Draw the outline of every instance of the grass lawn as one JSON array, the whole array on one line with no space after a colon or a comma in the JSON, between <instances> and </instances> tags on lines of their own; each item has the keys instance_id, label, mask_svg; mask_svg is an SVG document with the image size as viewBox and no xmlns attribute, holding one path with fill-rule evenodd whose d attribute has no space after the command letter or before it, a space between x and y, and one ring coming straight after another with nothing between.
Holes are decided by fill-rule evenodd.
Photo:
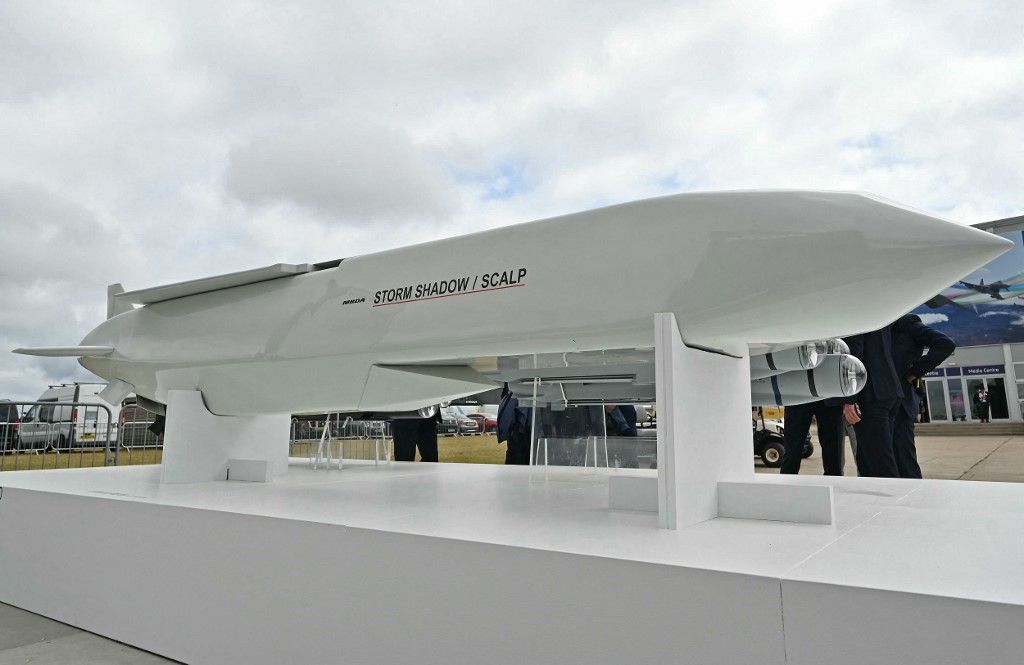
<instances>
[{"instance_id":1,"label":"grass lawn","mask_svg":"<svg viewBox=\"0 0 1024 665\"><path fill-rule=\"evenodd\" d=\"M23 450L17 453L11 452L0 455L0 471L75 468L83 468L97 466L104 466L104 450L77 450L70 452L55 452L39 453L27 450ZM154 464L161 463L162 449L138 449L120 450L119 465Z\"/></svg>"},{"instance_id":2,"label":"grass lawn","mask_svg":"<svg viewBox=\"0 0 1024 665\"><path fill-rule=\"evenodd\" d=\"M0 455L0 471L75 468L83 468L104 465L104 454L102 450L78 450L58 453L54 452L41 453L25 450L15 454L11 452ZM438 437L439 457L441 462L504 464L506 444L498 444L494 435ZM162 450L136 448L131 450L121 449L119 459L119 465L157 464L161 462ZM372 440L350 440L345 443L346 458L373 459L374 447ZM297 457L307 457L316 450L317 442L304 442L291 445L290 455Z\"/></svg>"},{"instance_id":3,"label":"grass lawn","mask_svg":"<svg viewBox=\"0 0 1024 665\"><path fill-rule=\"evenodd\" d=\"M506 447L505 443L498 444L496 435L478 435L474 436L439 437L439 462L503 464L505 460Z\"/></svg>"}]
</instances>

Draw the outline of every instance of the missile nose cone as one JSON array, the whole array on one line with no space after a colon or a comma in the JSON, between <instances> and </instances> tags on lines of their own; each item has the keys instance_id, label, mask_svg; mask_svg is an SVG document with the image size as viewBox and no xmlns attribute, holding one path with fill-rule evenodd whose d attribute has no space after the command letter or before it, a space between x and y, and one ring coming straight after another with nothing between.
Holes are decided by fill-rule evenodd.
<instances>
[{"instance_id":1,"label":"missile nose cone","mask_svg":"<svg viewBox=\"0 0 1024 665\"><path fill-rule=\"evenodd\" d=\"M722 245L709 251L715 256L699 267L707 268L693 279L699 288L687 290L687 303L679 308L691 319L686 322L692 343L733 342L795 343L803 340L845 336L878 329L905 314L1013 247L1012 241L870 195L852 192L766 192L738 195L728 199L729 208L710 211L706 216L717 220L709 242ZM736 275L749 275L752 266L756 266L757 283L745 286L763 297L735 297L743 306L721 304L721 290Z\"/></svg>"},{"instance_id":2,"label":"missile nose cone","mask_svg":"<svg viewBox=\"0 0 1024 665\"><path fill-rule=\"evenodd\" d=\"M924 272L935 275L942 274L947 285L955 282L1011 249L1014 245L1011 240L964 225L941 219L919 214L913 224L919 235L915 242L916 247L906 255L908 264L915 264Z\"/></svg>"}]
</instances>

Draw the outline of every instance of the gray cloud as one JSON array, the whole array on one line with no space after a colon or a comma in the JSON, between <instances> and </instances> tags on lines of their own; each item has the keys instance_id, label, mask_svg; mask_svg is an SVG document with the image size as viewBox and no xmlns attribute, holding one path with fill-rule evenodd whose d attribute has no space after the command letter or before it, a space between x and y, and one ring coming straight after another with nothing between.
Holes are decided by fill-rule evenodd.
<instances>
[{"instance_id":1,"label":"gray cloud","mask_svg":"<svg viewBox=\"0 0 1024 665\"><path fill-rule=\"evenodd\" d=\"M4 259L0 263L0 278L3 313L0 324L0 392L33 399L45 384L71 380L83 380L90 376L83 368L70 361L14 356L7 351L18 346L75 344L105 315L105 289L119 270L129 270L138 263L138 255L130 237L122 237L117 229L104 227L92 212L47 188L33 183L0 181L0 226L4 240Z\"/></svg>"},{"instance_id":2,"label":"gray cloud","mask_svg":"<svg viewBox=\"0 0 1024 665\"><path fill-rule=\"evenodd\" d=\"M253 139L231 151L224 185L230 193L247 204L265 204L285 200L335 218L355 223L420 218L434 219L454 213L457 203L452 178L446 176L441 164L416 147L404 133L367 124L330 120L297 124Z\"/></svg>"},{"instance_id":3,"label":"gray cloud","mask_svg":"<svg viewBox=\"0 0 1024 665\"><path fill-rule=\"evenodd\" d=\"M134 288L278 262L329 259L672 191L750 187L858 188L969 223L1024 212L1019 111L1024 95L1024 6L1007 0L986 3L984 12L957 2L690 2L362 3L358 2L70 3L11 0L0 4L0 224L6 254L0 265L5 311L0 320L0 396L35 397L41 384L78 374L71 360L31 360L2 352L14 345L74 343L103 316L105 285L116 280Z\"/></svg>"}]
</instances>

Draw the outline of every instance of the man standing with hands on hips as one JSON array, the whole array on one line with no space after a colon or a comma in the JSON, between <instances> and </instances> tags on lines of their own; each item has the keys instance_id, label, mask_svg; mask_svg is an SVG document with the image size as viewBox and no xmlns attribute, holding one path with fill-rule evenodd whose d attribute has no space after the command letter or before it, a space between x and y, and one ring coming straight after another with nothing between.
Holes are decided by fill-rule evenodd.
<instances>
[{"instance_id":1,"label":"man standing with hands on hips","mask_svg":"<svg viewBox=\"0 0 1024 665\"><path fill-rule=\"evenodd\" d=\"M899 477L921 479L922 475L917 459L914 428L920 409L920 399L916 390L925 375L933 370L954 352L956 344L944 334L925 325L917 315L907 314L893 323L893 358L897 373L901 376L903 393L893 423L893 446ZM929 351L924 354L925 347Z\"/></svg>"},{"instance_id":2,"label":"man standing with hands on hips","mask_svg":"<svg viewBox=\"0 0 1024 665\"><path fill-rule=\"evenodd\" d=\"M867 371L867 379L863 390L847 399L843 409L844 417L856 430L857 446L855 457L859 477L899 477L893 444L892 422L903 396L903 386L894 364L892 328L891 324L875 331L844 338L852 355L861 360Z\"/></svg>"}]
</instances>

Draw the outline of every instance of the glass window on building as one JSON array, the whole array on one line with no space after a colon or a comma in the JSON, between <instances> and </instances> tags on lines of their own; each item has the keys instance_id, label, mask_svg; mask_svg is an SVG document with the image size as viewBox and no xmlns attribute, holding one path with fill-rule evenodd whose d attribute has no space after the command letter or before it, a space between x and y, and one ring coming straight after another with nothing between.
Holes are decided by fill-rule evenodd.
<instances>
[{"instance_id":1,"label":"glass window on building","mask_svg":"<svg viewBox=\"0 0 1024 665\"><path fill-rule=\"evenodd\" d=\"M949 421L949 416L946 407L945 397L942 380L930 380L926 382L926 389L930 418L933 421Z\"/></svg>"},{"instance_id":2,"label":"glass window on building","mask_svg":"<svg viewBox=\"0 0 1024 665\"><path fill-rule=\"evenodd\" d=\"M948 386L952 420L957 421L965 421L967 414L963 391L962 382L960 378L951 379L948 379Z\"/></svg>"}]
</instances>

